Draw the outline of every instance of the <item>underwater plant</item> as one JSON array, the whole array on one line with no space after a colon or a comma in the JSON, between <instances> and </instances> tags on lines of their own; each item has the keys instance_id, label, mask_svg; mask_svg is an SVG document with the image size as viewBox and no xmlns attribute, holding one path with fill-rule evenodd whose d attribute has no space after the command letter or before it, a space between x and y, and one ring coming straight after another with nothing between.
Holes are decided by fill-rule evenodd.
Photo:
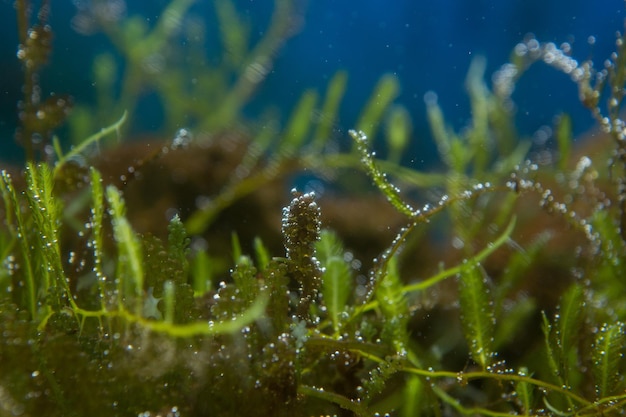
<instances>
[{"instance_id":1,"label":"underwater plant","mask_svg":"<svg viewBox=\"0 0 626 417\"><path fill-rule=\"evenodd\" d=\"M52 49L52 30L48 22L50 7L46 0L41 4L37 16L37 22L31 25L29 21L31 12L29 2L25 0L20 0L15 2L17 14L19 45L17 56L21 63L24 75L23 98L18 104L18 116L22 125L16 133L16 139L24 148L27 160L33 160L37 156L46 158L46 147L50 145L54 129L63 123L67 117L72 104L70 96L51 94L46 99L39 83L39 76L42 69L47 63Z\"/></svg>"},{"instance_id":2,"label":"underwater plant","mask_svg":"<svg viewBox=\"0 0 626 417\"><path fill-rule=\"evenodd\" d=\"M73 23L79 32L89 36L102 31L112 44L112 50L96 55L93 64L93 77L96 88L96 104L92 107L78 103L69 120L73 141L80 141L121 109L127 112L132 123L136 111L141 111L140 101L148 97L163 108L164 119L162 129L169 132L181 126L195 126L195 130L215 134L221 130L232 129L242 118L242 108L271 71L275 57L285 41L298 32L303 7L293 0L276 0L271 18L260 37L254 34L250 23L237 9L233 0L218 0L209 4L215 9L216 21L207 22L194 16L190 11L196 2L192 0L176 0L167 3L153 24L149 23L141 16L126 17L126 3L95 0L79 4ZM216 56L207 55L206 48L219 50ZM213 37L211 25L217 25L217 33Z\"/></svg>"},{"instance_id":3,"label":"underwater plant","mask_svg":"<svg viewBox=\"0 0 626 417\"><path fill-rule=\"evenodd\" d=\"M529 38L515 47L511 60L494 77L493 92L484 83L484 61L473 62L466 81L473 114L471 124L459 134L447 126L434 91L425 95L429 121L444 167L440 173L423 173L397 163L409 136L410 122L402 108L391 106L399 88L397 78L384 76L363 109L349 150L332 149L328 132L341 101L347 75L339 72L331 81L320 106L316 91L305 92L285 127L250 138L223 131L208 143L180 130L173 143L140 147L141 161L136 163L137 149L123 143L91 158L85 150L104 137L121 130L131 112L67 152L54 140L52 157L38 163L30 152L23 174L1 170L2 222L0 229L0 415L277 416L343 415L347 416L550 415L581 416L626 415L624 257L624 123L620 116L626 70L624 35L618 36L616 53L599 72L589 62L577 63L561 48ZM567 116L562 116L556 129L558 148L541 160L515 132L512 92L523 71L540 60L570 75L609 141L594 155L576 153ZM293 190L290 198L283 195L291 174L305 171L334 182L348 199ZM387 111L391 115L385 131L390 157L381 159L370 149ZM348 192L343 181L377 190L387 205ZM106 159L125 157L136 161L117 171ZM38 132L31 118L23 118L23 132ZM372 223L348 224L358 214ZM310 115L319 110L328 116L314 121ZM174 0L169 7L184 7L187 3ZM150 205L160 214L147 216ZM219 2L227 14L230 2ZM141 225L142 217L157 224ZM172 194L163 203L158 194ZM26 84L33 74L25 68Z\"/></svg>"}]
</instances>

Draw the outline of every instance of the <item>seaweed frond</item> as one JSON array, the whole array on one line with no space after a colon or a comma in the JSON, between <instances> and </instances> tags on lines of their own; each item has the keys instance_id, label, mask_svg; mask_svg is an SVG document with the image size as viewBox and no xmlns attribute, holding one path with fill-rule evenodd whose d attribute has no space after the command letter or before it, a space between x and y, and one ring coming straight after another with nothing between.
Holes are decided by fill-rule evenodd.
<instances>
[{"instance_id":1,"label":"seaweed frond","mask_svg":"<svg viewBox=\"0 0 626 417\"><path fill-rule=\"evenodd\" d=\"M314 193L299 194L293 190L294 197L289 206L284 209L283 214L282 232L284 237L288 264L288 271L298 286L298 296L297 313L299 317L303 319L308 317L311 303L317 300L321 281L321 271L315 252L315 244L319 239L321 230L320 215L320 210L316 202Z\"/></svg>"},{"instance_id":2,"label":"seaweed frond","mask_svg":"<svg viewBox=\"0 0 626 417\"><path fill-rule=\"evenodd\" d=\"M400 416L463 415L624 415L624 123L618 113L625 94L626 58L621 34L616 53L602 72L580 64L553 45L528 38L494 78L493 92L484 81L485 60L473 60L466 82L473 117L466 129L456 133L446 122L434 91L424 96L431 129L444 166L438 174L401 166L412 124L403 106L393 105L400 83L394 76L384 76L360 116L351 151L334 150L330 138L348 76L338 72L323 95L306 90L283 129L276 122L254 134L254 142L240 152L206 206L189 211L168 204L179 215L160 213L163 236L139 232L132 220L135 170L191 140L190 130L180 130L171 146L164 146L121 173L125 188L106 183L108 176L81 163L87 147L115 131L133 114L134 98L125 95L108 103L130 104L122 118L64 154L56 140L57 165L27 163L23 178L0 171L0 414L12 405L16 415ZM557 146L550 163L536 161L514 129L513 107L507 105L517 80L529 65L540 59L565 72L577 83L584 104L614 142L607 169L578 152L572 143L572 120L561 114L556 127ZM216 1L222 44L227 48L223 70L199 80L198 94L216 93L196 110L207 113L196 124L213 132L228 128L264 76L281 41L294 31L294 2L278 0L269 32L250 48L250 28L230 0ZM287 177L276 187L280 207L287 198L279 192L290 176L304 172L331 182L333 190L319 198L313 192L293 193L282 213L276 209L274 238L232 228L220 215L245 196ZM163 51L176 34L175 22L184 18L192 2L173 0L150 29L131 17L118 27L100 21L115 42L135 38L137 49L127 48L130 78L140 77L139 61ZM341 186L344 172L351 188L374 189L382 198L346 210L345 217L362 210L355 228L347 231L329 214L337 200L363 201ZM151 76L131 87L148 86L170 99L185 84L183 69L172 70L172 78ZM377 131L386 122L387 158L376 157ZM245 203L235 215L253 223L258 212ZM358 234L370 220L378 246ZM169 123L190 109L184 105L169 107ZM211 113L204 105L218 98L224 106ZM80 178L75 187L66 187L75 167ZM388 209L397 223L387 223L379 207ZM226 232L210 241L211 224ZM202 55L194 55L194 66L203 66ZM611 97L605 109L599 97Z\"/></svg>"}]
</instances>

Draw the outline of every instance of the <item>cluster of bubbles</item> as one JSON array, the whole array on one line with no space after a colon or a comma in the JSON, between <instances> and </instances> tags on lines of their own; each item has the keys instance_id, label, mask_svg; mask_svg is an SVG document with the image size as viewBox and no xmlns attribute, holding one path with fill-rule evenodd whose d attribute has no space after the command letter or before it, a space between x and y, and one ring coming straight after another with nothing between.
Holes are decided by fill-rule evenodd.
<instances>
[{"instance_id":1,"label":"cluster of bubbles","mask_svg":"<svg viewBox=\"0 0 626 417\"><path fill-rule=\"evenodd\" d=\"M566 42L558 46L552 42L548 42L544 43L540 42L531 34L524 41L517 44L514 49L514 62L505 64L497 71L493 75L492 80L495 92L499 97L506 98L510 97L515 89L515 84L519 77L529 66L538 61L542 61L547 64L566 74L570 75L573 81L578 82L588 75L591 69L589 61L581 64L575 59L570 56L572 48L570 44Z\"/></svg>"},{"instance_id":2,"label":"cluster of bubbles","mask_svg":"<svg viewBox=\"0 0 626 417\"><path fill-rule=\"evenodd\" d=\"M570 224L584 233L589 242L598 248L600 243L599 235L593 229L592 225L585 219L580 217L578 213L570 208L571 196L567 196L564 201L557 199L551 189L545 187L541 182L530 179L526 176L538 170L538 165L527 160L525 163L517 167L506 184L513 192L534 192L540 195L539 205L548 212L558 214L564 218ZM584 172L587 172L591 166L591 160L587 157L583 157L579 162L576 169L572 175L573 178L577 176L582 177ZM571 186L575 183L578 188L578 181L574 179L568 184Z\"/></svg>"}]
</instances>

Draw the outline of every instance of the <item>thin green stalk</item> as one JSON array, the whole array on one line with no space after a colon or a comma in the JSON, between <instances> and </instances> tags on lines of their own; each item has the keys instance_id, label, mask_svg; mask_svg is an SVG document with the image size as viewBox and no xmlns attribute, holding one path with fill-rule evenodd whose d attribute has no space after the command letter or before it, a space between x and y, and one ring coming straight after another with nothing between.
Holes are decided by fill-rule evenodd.
<instances>
[{"instance_id":1,"label":"thin green stalk","mask_svg":"<svg viewBox=\"0 0 626 417\"><path fill-rule=\"evenodd\" d=\"M232 334L238 332L244 327L254 322L263 316L269 300L269 295L265 292L261 292L249 308L235 318L218 322L206 321L199 321L183 324L172 323L167 321L149 319L137 314L132 313L126 309L109 310L105 309L95 310L88 310L80 308L72 309L72 312L78 316L85 318L99 318L103 317L112 318L118 317L124 319L127 323L136 324L147 330L159 333L163 333L176 338L188 338L198 336L213 336L223 334Z\"/></svg>"},{"instance_id":2,"label":"thin green stalk","mask_svg":"<svg viewBox=\"0 0 626 417\"><path fill-rule=\"evenodd\" d=\"M114 132L117 132L119 137L121 126L126 122L128 114L126 110L119 120L107 127L103 128L98 132L92 135L83 141L78 145L73 147L67 154L63 155L59 154L59 150L57 148L57 154L58 160L54 167L53 176L56 180L65 163L80 154L90 145L96 142Z\"/></svg>"},{"instance_id":3,"label":"thin green stalk","mask_svg":"<svg viewBox=\"0 0 626 417\"><path fill-rule=\"evenodd\" d=\"M27 302L28 310L32 319L37 318L37 291L32 262L32 254L28 237L30 228L27 227L11 177L6 171L2 170L0 173L2 181L3 195L5 197L5 203L10 201L10 205L5 206L6 213L14 213L17 224L16 238L19 242L22 258L23 265L22 269L25 277L25 283L27 294ZM46 303L46 308L50 308Z\"/></svg>"},{"instance_id":4,"label":"thin green stalk","mask_svg":"<svg viewBox=\"0 0 626 417\"><path fill-rule=\"evenodd\" d=\"M563 395L577 403L585 407L591 407L594 403L562 387L537 379L528 376L504 373L496 373L484 371L470 372L433 371L415 368L408 366L404 366L401 371L431 379L448 378L456 380L461 384L467 383L468 381L480 379L493 379L501 381L518 382L524 382L550 392L556 392Z\"/></svg>"},{"instance_id":5,"label":"thin green stalk","mask_svg":"<svg viewBox=\"0 0 626 417\"><path fill-rule=\"evenodd\" d=\"M364 406L344 396L329 391L325 391L323 388L319 388L306 385L298 385L298 392L299 394L324 400L338 405L342 408L353 412L358 416L367 416L371 414Z\"/></svg>"}]
</instances>

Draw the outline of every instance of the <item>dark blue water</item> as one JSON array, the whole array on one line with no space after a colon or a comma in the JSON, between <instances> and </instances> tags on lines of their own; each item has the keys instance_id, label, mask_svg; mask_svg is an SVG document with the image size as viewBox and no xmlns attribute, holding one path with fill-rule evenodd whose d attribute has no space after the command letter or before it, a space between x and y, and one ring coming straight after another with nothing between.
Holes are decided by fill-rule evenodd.
<instances>
[{"instance_id":1,"label":"dark blue water","mask_svg":"<svg viewBox=\"0 0 626 417\"><path fill-rule=\"evenodd\" d=\"M416 145L412 148L410 159L431 161L434 152L425 118L424 94L431 90L437 93L448 122L457 129L462 128L471 117L464 81L471 60L477 56L487 57L487 81L492 72L507 61L512 48L530 32L541 41L568 42L573 46L573 56L580 61L592 57L599 68L614 49L615 32L624 28L624 2L620 0L508 0L439 0L435 1L401 0L310 0L302 10L303 25L298 34L289 40L278 55L273 71L245 110L250 119L269 106L276 106L286 115L305 89L313 87L323 91L329 79L340 69L349 73L348 87L338 122L336 136L341 139L354 124L362 107L381 75L391 72L399 77L403 90L397 101L408 108L413 118ZM72 94L77 102L88 103L94 95L90 74L93 56L112 47L104 35L84 36L73 31L69 23L76 10L71 2L52 2L52 25L56 33L54 57L42 76L43 90ZM573 115L575 133L579 134L592 127L593 120L578 102L576 86L564 75L540 63L523 78L514 95L518 107L517 121L520 132L530 135L543 125L551 125L556 114L566 112ZM16 122L15 102L20 98L20 68L15 55L17 40L13 0L0 0L0 160L19 159L22 153L12 140ZM255 32L264 30L271 13L272 1L237 0L235 5L254 24ZM160 110L147 102L138 113L142 116L133 122L134 132L160 131ZM128 6L129 14L139 13L154 23L166 1L136 2ZM215 18L211 1L198 1L192 11L211 26ZM587 41L589 36L595 36L595 44L591 47Z\"/></svg>"}]
</instances>

